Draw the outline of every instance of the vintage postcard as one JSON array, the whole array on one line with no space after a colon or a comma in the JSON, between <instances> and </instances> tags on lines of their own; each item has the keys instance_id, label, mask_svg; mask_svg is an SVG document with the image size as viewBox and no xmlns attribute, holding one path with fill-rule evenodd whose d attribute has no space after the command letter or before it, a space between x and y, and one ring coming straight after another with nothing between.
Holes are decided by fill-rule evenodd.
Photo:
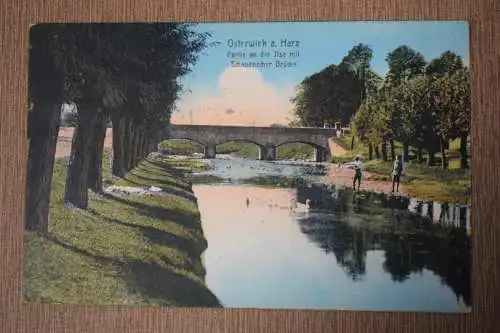
<instances>
[{"instance_id":1,"label":"vintage postcard","mask_svg":"<svg viewBox=\"0 0 500 333\"><path fill-rule=\"evenodd\" d=\"M470 198L471 194L470 149L471 110L470 95L469 34L467 22L439 21L364 22L85 24L41 24L30 27L28 125L29 147L26 196L23 290L25 301L61 304L387 311L470 312L471 306Z\"/></svg>"}]
</instances>

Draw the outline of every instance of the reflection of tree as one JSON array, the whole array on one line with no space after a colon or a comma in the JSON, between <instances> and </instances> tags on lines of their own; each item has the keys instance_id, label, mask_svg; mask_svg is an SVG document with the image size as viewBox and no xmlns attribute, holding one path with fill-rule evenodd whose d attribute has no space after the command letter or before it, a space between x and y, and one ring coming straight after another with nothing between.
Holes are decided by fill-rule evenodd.
<instances>
[{"instance_id":1,"label":"reflection of tree","mask_svg":"<svg viewBox=\"0 0 500 333\"><path fill-rule=\"evenodd\" d=\"M466 209L460 209L456 217L461 223L452 223L458 227L434 223L431 219L421 216L424 203L417 203L417 214L408 213L409 199L389 197L382 194L368 193L361 196L353 196L352 191L318 186L298 187L298 198L308 198L315 204L313 208L330 211L326 214L315 214L314 210L306 217L299 221L302 231L321 248L335 256L338 262L353 280L360 280L365 273L366 255L368 251L379 249L384 251L385 259L383 265L384 270L389 273L393 281L402 282L409 278L411 274L420 272L426 268L441 277L442 283L452 289L455 294L463 299L465 304L470 305L470 244L465 228ZM427 213L432 216L435 209L440 210L438 216L450 218L449 205L434 205L430 202ZM337 195L330 195L333 190Z\"/></svg>"},{"instance_id":2,"label":"reflection of tree","mask_svg":"<svg viewBox=\"0 0 500 333\"><path fill-rule=\"evenodd\" d=\"M396 234L388 234L384 240L382 247L385 252L385 261L383 265L384 270L390 273L393 281L402 282L409 278L412 272L410 251L408 251L407 242L408 240L404 238L404 236Z\"/></svg>"},{"instance_id":3,"label":"reflection of tree","mask_svg":"<svg viewBox=\"0 0 500 333\"><path fill-rule=\"evenodd\" d=\"M321 216L315 216L313 215L309 218L301 220L301 229L305 234L327 253L333 253L337 261L345 270L350 277L357 282L365 273L366 249L364 239L363 230L358 230L351 228L346 224L339 221L326 220Z\"/></svg>"}]
</instances>

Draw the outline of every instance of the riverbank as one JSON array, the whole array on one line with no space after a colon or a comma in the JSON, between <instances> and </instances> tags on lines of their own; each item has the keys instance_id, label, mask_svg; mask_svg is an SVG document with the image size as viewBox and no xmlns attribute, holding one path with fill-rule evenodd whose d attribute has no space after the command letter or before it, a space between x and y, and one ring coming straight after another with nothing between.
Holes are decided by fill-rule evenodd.
<instances>
[{"instance_id":1,"label":"riverbank","mask_svg":"<svg viewBox=\"0 0 500 333\"><path fill-rule=\"evenodd\" d=\"M184 172L197 167L194 161L181 161L150 158L128 173L124 179L117 180L112 178L109 172L109 155L105 154L103 177L105 185L128 186L155 186L163 189L169 195L137 196L120 197L107 194L89 196L89 210L81 212L63 208L63 199L67 157L57 158L54 173L51 203L49 237L41 238L29 233L25 234L25 266L23 286L25 298L30 301L94 305L189 306L221 307L219 300L205 285L205 271L201 256L207 246L201 225L199 209L190 184L184 177Z\"/></svg>"},{"instance_id":2,"label":"riverbank","mask_svg":"<svg viewBox=\"0 0 500 333\"><path fill-rule=\"evenodd\" d=\"M406 165L406 174L401 180L400 188L399 192L423 200L435 201L453 204L469 204L471 192L471 174L470 170L463 170L455 167L458 161L456 156L457 146L456 142L450 143L450 164L454 168L443 170L437 166L430 166L413 162ZM337 144L344 149L343 154L334 157L333 162L339 164L352 161L356 155L362 155L365 167L365 176L361 187L370 190L374 189L386 192L392 192L392 184L391 173L393 165L390 161L385 162L381 160L367 160L368 148L364 147L362 143L357 142L354 149L350 151L349 147L351 140L349 135L340 139L336 139ZM353 170L345 169L332 166L328 174L327 181L339 184L343 182L352 187ZM396 144L396 154L402 154L402 148L401 144Z\"/></svg>"}]
</instances>

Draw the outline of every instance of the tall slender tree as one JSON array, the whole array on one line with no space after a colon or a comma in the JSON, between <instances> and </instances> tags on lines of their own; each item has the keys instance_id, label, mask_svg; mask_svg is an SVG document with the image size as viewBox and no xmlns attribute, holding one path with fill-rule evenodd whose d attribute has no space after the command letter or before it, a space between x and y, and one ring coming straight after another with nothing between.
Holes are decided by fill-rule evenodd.
<instances>
[{"instance_id":1,"label":"tall slender tree","mask_svg":"<svg viewBox=\"0 0 500 333\"><path fill-rule=\"evenodd\" d=\"M45 235L48 230L48 218L53 167L55 159L56 145L59 131L61 106L64 101L64 73L57 64L57 59L64 56L64 47L61 43L60 35L64 33L64 27L60 25L36 25L31 27L30 32L29 61L28 84L29 103L31 106L28 111L28 136L29 140L28 155L28 165L26 189L26 209L25 220L27 230L36 232L40 235Z\"/></svg>"}]
</instances>

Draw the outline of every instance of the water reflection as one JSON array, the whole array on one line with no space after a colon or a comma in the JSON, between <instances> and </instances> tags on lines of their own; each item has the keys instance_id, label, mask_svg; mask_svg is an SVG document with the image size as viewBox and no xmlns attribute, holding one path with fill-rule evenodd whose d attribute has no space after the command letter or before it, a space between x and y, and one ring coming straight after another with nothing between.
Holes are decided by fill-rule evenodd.
<instances>
[{"instance_id":1,"label":"water reflection","mask_svg":"<svg viewBox=\"0 0 500 333\"><path fill-rule=\"evenodd\" d=\"M366 270L366 256L368 252L380 250L384 252L383 268L391 277L393 281L404 282L414 273L420 273L424 270L428 270L440 277L442 283L451 288L457 297L470 307L470 273L471 269L470 242L467 232L468 207L425 202L403 197L393 197L385 194L369 193L354 196L352 190L333 188L321 185L299 187L297 194L298 200L310 197L318 210L298 219L302 231L323 250L334 255L339 263L354 281L361 280ZM329 214L320 211L328 208Z\"/></svg>"},{"instance_id":2,"label":"water reflection","mask_svg":"<svg viewBox=\"0 0 500 333\"><path fill-rule=\"evenodd\" d=\"M226 307L314 309L337 309L453 312L470 310L470 242L468 237L470 213L469 208L371 192L354 194L350 189L317 183L319 177L324 171L324 166L312 164L300 165L226 158L209 161L213 169L202 174L231 180L223 184L200 184L193 186L201 212L204 232L209 244L204 256L207 272L206 283ZM303 209L307 200L312 209ZM260 187L271 184L282 188Z\"/></svg>"}]
</instances>

